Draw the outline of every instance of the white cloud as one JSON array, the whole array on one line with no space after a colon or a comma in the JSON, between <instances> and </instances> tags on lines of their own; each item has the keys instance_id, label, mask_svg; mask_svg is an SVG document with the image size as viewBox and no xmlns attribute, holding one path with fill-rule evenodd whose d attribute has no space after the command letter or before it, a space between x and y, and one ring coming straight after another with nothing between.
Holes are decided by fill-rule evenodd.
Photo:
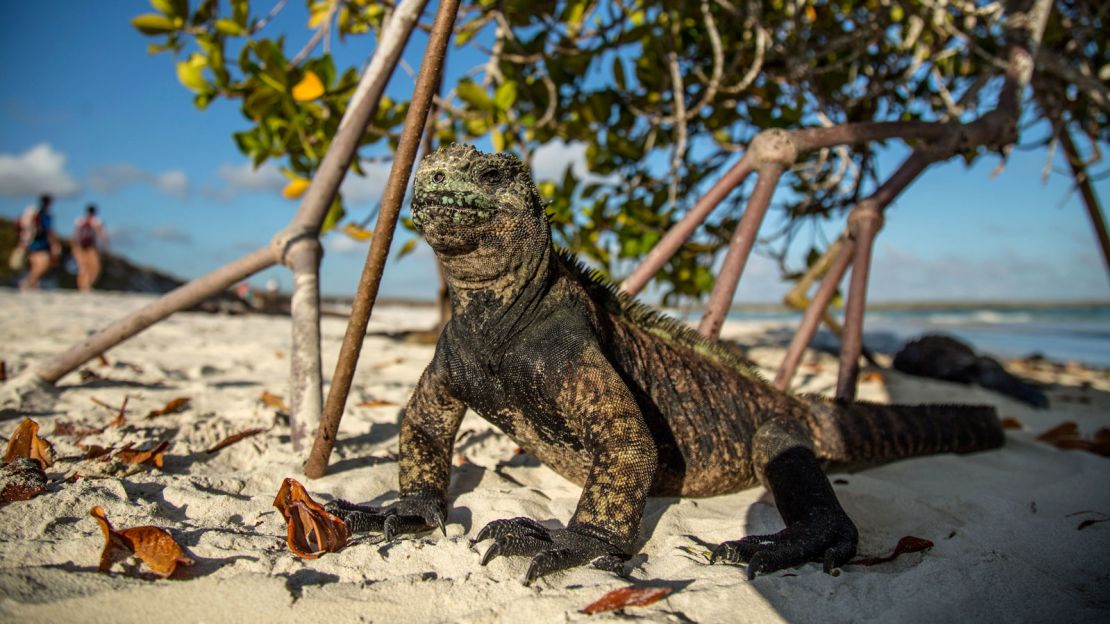
<instances>
[{"instance_id":1,"label":"white cloud","mask_svg":"<svg viewBox=\"0 0 1110 624\"><path fill-rule=\"evenodd\" d=\"M323 237L323 245L326 253L366 255L369 241L358 241L340 232L333 232Z\"/></svg>"},{"instance_id":2,"label":"white cloud","mask_svg":"<svg viewBox=\"0 0 1110 624\"><path fill-rule=\"evenodd\" d=\"M109 194L117 192L128 186L135 184L149 184L166 194L181 198L188 197L188 178L184 171L178 170L170 170L160 173L153 173L145 171L131 164L121 163L102 166L94 170L89 177L89 184L95 190L101 193Z\"/></svg>"},{"instance_id":3,"label":"white cloud","mask_svg":"<svg viewBox=\"0 0 1110 624\"><path fill-rule=\"evenodd\" d=\"M534 178L537 182L544 180L561 182L569 166L576 178L581 181L597 182L615 184L621 179L615 174L604 176L591 173L588 168L586 156L586 144L581 142L566 143L562 141L552 141L541 146L533 152L531 164Z\"/></svg>"},{"instance_id":4,"label":"white cloud","mask_svg":"<svg viewBox=\"0 0 1110 624\"><path fill-rule=\"evenodd\" d=\"M349 172L342 183L341 188L345 202L349 206L353 204L369 204L379 200L386 184L391 167L391 163L370 163L363 164L364 176L360 176L353 172Z\"/></svg>"},{"instance_id":5,"label":"white cloud","mask_svg":"<svg viewBox=\"0 0 1110 624\"><path fill-rule=\"evenodd\" d=\"M0 195L9 197L30 196L47 193L59 196L69 196L78 192L79 186L74 178L65 170L66 156L56 151L47 144L41 142L19 155L0 154Z\"/></svg>"},{"instance_id":6,"label":"white cloud","mask_svg":"<svg viewBox=\"0 0 1110 624\"><path fill-rule=\"evenodd\" d=\"M289 181L281 172L275 164L268 162L256 168L249 162L245 162L239 165L222 164L217 171L217 177L227 184L227 189L233 193L242 192L260 192L265 191L280 192Z\"/></svg>"}]
</instances>

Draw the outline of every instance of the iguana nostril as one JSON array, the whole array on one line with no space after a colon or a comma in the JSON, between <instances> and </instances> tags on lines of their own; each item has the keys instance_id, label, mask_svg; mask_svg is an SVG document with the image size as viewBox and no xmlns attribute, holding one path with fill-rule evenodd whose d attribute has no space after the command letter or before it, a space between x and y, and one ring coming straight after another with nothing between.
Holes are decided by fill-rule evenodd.
<instances>
[{"instance_id":1,"label":"iguana nostril","mask_svg":"<svg viewBox=\"0 0 1110 624\"><path fill-rule=\"evenodd\" d=\"M445 174L442 172L436 172L433 176L433 181L436 183L443 183L445 180Z\"/></svg>"}]
</instances>

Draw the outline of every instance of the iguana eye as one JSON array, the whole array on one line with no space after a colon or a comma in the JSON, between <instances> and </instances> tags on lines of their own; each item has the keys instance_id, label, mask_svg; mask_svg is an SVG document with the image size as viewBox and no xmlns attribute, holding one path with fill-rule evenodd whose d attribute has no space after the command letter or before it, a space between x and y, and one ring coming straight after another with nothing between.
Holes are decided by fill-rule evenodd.
<instances>
[{"instance_id":1,"label":"iguana eye","mask_svg":"<svg viewBox=\"0 0 1110 624\"><path fill-rule=\"evenodd\" d=\"M478 178L481 183L487 185L496 185L501 183L504 179L504 172L496 168L491 168L481 173Z\"/></svg>"},{"instance_id":2,"label":"iguana eye","mask_svg":"<svg viewBox=\"0 0 1110 624\"><path fill-rule=\"evenodd\" d=\"M433 181L436 183L443 183L445 180L445 174L441 171L437 172L433 175Z\"/></svg>"}]
</instances>

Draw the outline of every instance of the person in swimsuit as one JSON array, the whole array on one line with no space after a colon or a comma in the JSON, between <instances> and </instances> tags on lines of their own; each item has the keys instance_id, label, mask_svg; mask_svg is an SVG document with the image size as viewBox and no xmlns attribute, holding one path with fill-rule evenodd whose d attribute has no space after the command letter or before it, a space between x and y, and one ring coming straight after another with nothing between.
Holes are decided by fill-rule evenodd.
<instances>
[{"instance_id":1,"label":"person in swimsuit","mask_svg":"<svg viewBox=\"0 0 1110 624\"><path fill-rule=\"evenodd\" d=\"M20 244L25 247L29 268L28 273L20 283L20 289L31 290L39 288L41 279L53 264L57 263L61 257L61 245L53 230L53 217L50 211L52 197L46 193L39 197L39 206L32 212L26 213L21 220L20 235Z\"/></svg>"},{"instance_id":2,"label":"person in swimsuit","mask_svg":"<svg viewBox=\"0 0 1110 624\"><path fill-rule=\"evenodd\" d=\"M105 244L106 238L102 223L97 216L97 209L95 205L89 204L86 209L86 214L75 221L71 250L77 265L77 285L79 290L87 292L91 290L99 276L101 268L100 247Z\"/></svg>"}]
</instances>

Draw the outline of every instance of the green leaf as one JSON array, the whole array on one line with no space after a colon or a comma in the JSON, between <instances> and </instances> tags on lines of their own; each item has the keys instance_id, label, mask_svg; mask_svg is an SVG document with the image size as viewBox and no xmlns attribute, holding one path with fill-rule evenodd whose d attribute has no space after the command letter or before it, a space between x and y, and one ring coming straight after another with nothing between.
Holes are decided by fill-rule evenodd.
<instances>
[{"instance_id":1,"label":"green leaf","mask_svg":"<svg viewBox=\"0 0 1110 624\"><path fill-rule=\"evenodd\" d=\"M505 146L505 138L502 132L499 128L494 128L491 133L491 139L492 147L495 152L500 152L504 150Z\"/></svg>"},{"instance_id":2,"label":"green leaf","mask_svg":"<svg viewBox=\"0 0 1110 624\"><path fill-rule=\"evenodd\" d=\"M396 257L399 259L409 254L414 251L417 244L417 238L412 238L405 242L402 246L398 251Z\"/></svg>"},{"instance_id":3,"label":"green leaf","mask_svg":"<svg viewBox=\"0 0 1110 624\"><path fill-rule=\"evenodd\" d=\"M221 19L216 21L215 26L216 30L224 35L235 36L241 36L246 34L245 28L234 20L226 19Z\"/></svg>"},{"instance_id":4,"label":"green leaf","mask_svg":"<svg viewBox=\"0 0 1110 624\"><path fill-rule=\"evenodd\" d=\"M151 35L160 34L177 30L174 21L170 18L163 15L155 14L144 14L136 17L131 20L131 24L137 29L144 34Z\"/></svg>"},{"instance_id":5,"label":"green leaf","mask_svg":"<svg viewBox=\"0 0 1110 624\"><path fill-rule=\"evenodd\" d=\"M623 66L623 62L619 56L614 56L612 67L613 76L616 85L620 91L626 90L626 81Z\"/></svg>"},{"instance_id":6,"label":"green leaf","mask_svg":"<svg viewBox=\"0 0 1110 624\"><path fill-rule=\"evenodd\" d=\"M321 226L320 234L322 234L332 230L345 215L345 210L342 201L341 196L337 194L329 208L328 212Z\"/></svg>"},{"instance_id":7,"label":"green leaf","mask_svg":"<svg viewBox=\"0 0 1110 624\"><path fill-rule=\"evenodd\" d=\"M484 89L472 81L465 79L459 82L456 88L456 92L461 99L475 108L483 110L493 110L494 103Z\"/></svg>"},{"instance_id":8,"label":"green leaf","mask_svg":"<svg viewBox=\"0 0 1110 624\"><path fill-rule=\"evenodd\" d=\"M507 81L498 86L495 92L494 101L497 107L503 111L508 111L516 101L517 95L517 82L513 81Z\"/></svg>"}]
</instances>

